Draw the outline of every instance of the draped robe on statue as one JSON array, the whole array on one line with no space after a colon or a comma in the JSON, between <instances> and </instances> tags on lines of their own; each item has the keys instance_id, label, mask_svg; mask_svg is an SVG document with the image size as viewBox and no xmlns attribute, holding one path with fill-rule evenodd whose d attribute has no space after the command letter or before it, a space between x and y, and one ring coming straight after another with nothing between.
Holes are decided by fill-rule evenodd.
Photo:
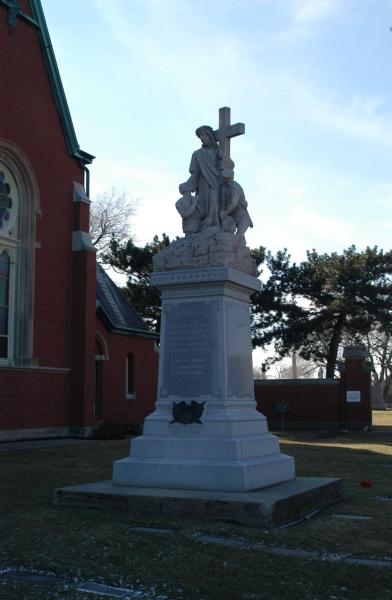
<instances>
[{"instance_id":1,"label":"draped robe on statue","mask_svg":"<svg viewBox=\"0 0 392 600\"><path fill-rule=\"evenodd\" d=\"M181 193L188 192L196 192L198 196L198 209L202 219L210 217L211 221L211 225L219 224L218 212L219 214L220 187L221 181L219 169L220 154L218 148L211 148L203 146L192 154L189 170L191 174L190 178L180 186Z\"/></svg>"}]
</instances>

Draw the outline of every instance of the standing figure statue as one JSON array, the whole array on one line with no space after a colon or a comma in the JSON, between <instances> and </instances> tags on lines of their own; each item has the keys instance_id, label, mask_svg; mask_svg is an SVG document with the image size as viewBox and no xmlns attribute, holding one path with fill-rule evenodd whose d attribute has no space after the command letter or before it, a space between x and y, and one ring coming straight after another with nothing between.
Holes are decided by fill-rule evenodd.
<instances>
[{"instance_id":1,"label":"standing figure statue","mask_svg":"<svg viewBox=\"0 0 392 600\"><path fill-rule=\"evenodd\" d=\"M220 191L221 183L221 174L220 172L222 156L217 143L215 140L213 129L209 126L202 126L196 129L196 134L200 139L203 147L193 152L189 169L191 175L188 180L179 186L179 190L181 194L196 192L198 199L198 210L202 219L201 224L202 229L208 226L214 226L219 224Z\"/></svg>"}]
</instances>

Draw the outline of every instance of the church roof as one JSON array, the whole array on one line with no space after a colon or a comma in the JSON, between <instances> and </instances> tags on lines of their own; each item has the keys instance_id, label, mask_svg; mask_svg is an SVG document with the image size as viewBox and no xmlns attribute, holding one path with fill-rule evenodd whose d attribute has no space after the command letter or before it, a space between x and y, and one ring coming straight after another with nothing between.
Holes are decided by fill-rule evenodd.
<instances>
[{"instance_id":1,"label":"church roof","mask_svg":"<svg viewBox=\"0 0 392 600\"><path fill-rule=\"evenodd\" d=\"M150 331L140 316L121 291L110 278L102 267L97 262L96 273L96 290L97 310L98 314L102 317L108 329L119 333L130 334L145 337L157 338L158 336Z\"/></svg>"},{"instance_id":2,"label":"church roof","mask_svg":"<svg viewBox=\"0 0 392 600\"><path fill-rule=\"evenodd\" d=\"M40 0L30 0L29 5L30 15L27 8L23 9L23 5L19 2L14 0L0 0L0 4L8 8L8 22L10 33L17 25L19 19L31 25L36 29L49 77L54 98L59 115L68 151L70 155L83 165L89 164L94 160L94 156L80 149L77 139L57 64L50 38L44 14Z\"/></svg>"}]
</instances>

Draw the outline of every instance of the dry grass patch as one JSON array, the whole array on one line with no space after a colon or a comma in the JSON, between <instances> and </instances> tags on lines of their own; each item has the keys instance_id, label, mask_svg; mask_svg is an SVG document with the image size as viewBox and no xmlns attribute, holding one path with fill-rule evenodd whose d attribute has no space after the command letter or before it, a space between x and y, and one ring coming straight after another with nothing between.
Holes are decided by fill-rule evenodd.
<instances>
[{"instance_id":1,"label":"dry grass patch","mask_svg":"<svg viewBox=\"0 0 392 600\"><path fill-rule=\"evenodd\" d=\"M295 456L298 475L344 477L347 501L331 508L312 519L295 526L268 532L227 523L204 522L158 515L154 519L138 514L114 513L53 507L53 489L68 485L111 478L112 461L128 454L128 441L94 441L87 444L38 450L15 450L0 453L0 524L1 530L0 567L23 567L55 573L70 582L91 580L110 585L147 590L147 597L154 598L159 593L171 599L194 600L236 599L253 600L263 599L356 600L392 598L392 568L379 569L301 558L273 556L263 552L263 545L305 549L342 556L369 557L392 560L391 530L392 500L380 500L376 497L392 497L392 434L376 431L370 433L336 434L314 432L280 435L282 450ZM88 598L70 587L59 589L49 588L46 596L34 585L5 582L0 579L0 598L60 598L65 600ZM201 532L245 540L258 547L241 548L202 543L197 537ZM134 526L172 527L174 534L160 536L131 531ZM342 521L332 517L336 513L370 516L369 521ZM371 488L360 487L363 480L373 481Z\"/></svg>"},{"instance_id":2,"label":"dry grass patch","mask_svg":"<svg viewBox=\"0 0 392 600\"><path fill-rule=\"evenodd\" d=\"M390 428L392 433L392 410L373 410L372 415L373 427L377 428L379 427L386 428Z\"/></svg>"}]
</instances>

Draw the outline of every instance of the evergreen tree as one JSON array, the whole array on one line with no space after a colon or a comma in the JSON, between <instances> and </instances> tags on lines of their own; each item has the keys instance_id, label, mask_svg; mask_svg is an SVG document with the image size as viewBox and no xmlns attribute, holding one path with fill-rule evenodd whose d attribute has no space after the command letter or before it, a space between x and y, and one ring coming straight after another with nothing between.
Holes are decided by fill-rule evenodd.
<instances>
[{"instance_id":1,"label":"evergreen tree","mask_svg":"<svg viewBox=\"0 0 392 600\"><path fill-rule=\"evenodd\" d=\"M392 301L392 251L384 252L376 247L360 251L353 246L341 253L319 254L314 250L307 253L307 259L299 264L291 263L287 249L274 255L267 253L266 262L270 272L270 276L262 291L253 295L252 318L253 342L255 346L265 346L273 341L277 360L290 354L296 349L305 360L327 361L326 377L334 377L339 344L343 335L366 335L375 325L384 332L391 331Z\"/></svg>"},{"instance_id":2,"label":"evergreen tree","mask_svg":"<svg viewBox=\"0 0 392 600\"><path fill-rule=\"evenodd\" d=\"M153 241L143 246L137 246L131 238L126 242L120 242L113 238L110 245L110 251L104 255L103 260L105 263L110 265L118 272L126 273L128 277L127 286L123 290L130 301L149 326L158 333L160 330L160 295L157 289L149 285L149 277L153 269L153 256L159 251L169 245L170 241L169 237L163 232L161 238L154 236Z\"/></svg>"}]
</instances>

